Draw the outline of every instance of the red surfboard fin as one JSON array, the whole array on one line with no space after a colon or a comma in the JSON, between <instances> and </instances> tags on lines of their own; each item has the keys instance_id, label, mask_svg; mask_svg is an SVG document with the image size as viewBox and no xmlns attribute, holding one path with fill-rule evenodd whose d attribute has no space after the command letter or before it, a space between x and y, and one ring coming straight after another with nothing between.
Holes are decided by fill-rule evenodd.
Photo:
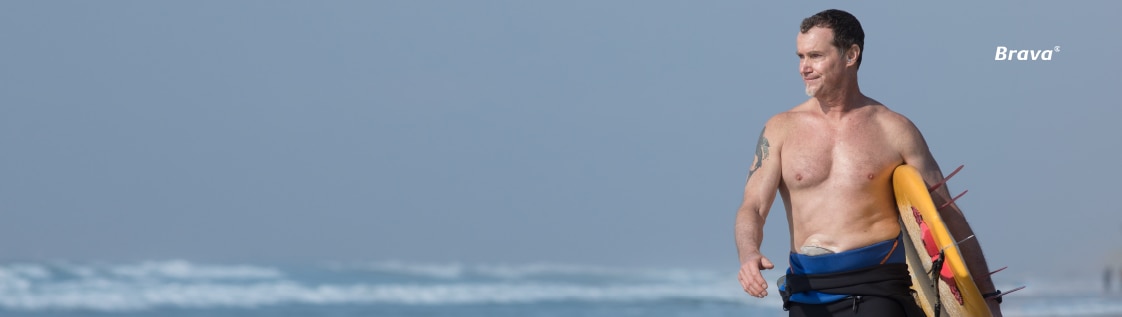
<instances>
[{"instance_id":1,"label":"red surfboard fin","mask_svg":"<svg viewBox=\"0 0 1122 317\"><path fill-rule=\"evenodd\" d=\"M964 165L960 165L953 171L949 174L950 175L945 176L943 180L929 187L929 192L933 192L934 191L945 184L945 183L955 175L961 170L963 169Z\"/></svg>"},{"instance_id":2,"label":"red surfboard fin","mask_svg":"<svg viewBox=\"0 0 1122 317\"><path fill-rule=\"evenodd\" d=\"M1001 297L1007 295L1011 293L1025 289L1028 286L1021 286L1008 291L1007 291L993 297Z\"/></svg>"},{"instance_id":3,"label":"red surfboard fin","mask_svg":"<svg viewBox=\"0 0 1122 317\"><path fill-rule=\"evenodd\" d=\"M963 196L968 192L968 190L964 190L963 192L956 196L952 198L937 209L943 209L947 207Z\"/></svg>"}]
</instances>

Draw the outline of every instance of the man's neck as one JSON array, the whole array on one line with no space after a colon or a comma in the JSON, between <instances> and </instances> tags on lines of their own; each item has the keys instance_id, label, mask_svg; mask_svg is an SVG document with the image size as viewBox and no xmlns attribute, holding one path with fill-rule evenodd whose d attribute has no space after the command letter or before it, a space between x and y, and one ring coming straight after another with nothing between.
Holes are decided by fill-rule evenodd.
<instances>
[{"instance_id":1,"label":"man's neck","mask_svg":"<svg viewBox=\"0 0 1122 317\"><path fill-rule=\"evenodd\" d=\"M835 116L840 118L850 111L865 105L867 98L861 92L855 81L845 88L828 95L814 97L823 113L828 116L834 117Z\"/></svg>"}]
</instances>

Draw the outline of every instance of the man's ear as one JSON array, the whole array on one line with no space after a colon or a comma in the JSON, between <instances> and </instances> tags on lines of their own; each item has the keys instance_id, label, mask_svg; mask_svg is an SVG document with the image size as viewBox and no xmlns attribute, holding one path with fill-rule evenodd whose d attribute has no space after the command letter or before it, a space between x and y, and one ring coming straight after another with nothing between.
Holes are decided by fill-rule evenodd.
<instances>
[{"instance_id":1,"label":"man's ear","mask_svg":"<svg viewBox=\"0 0 1122 317\"><path fill-rule=\"evenodd\" d=\"M853 44L846 52L847 66L855 65L857 60L861 53L861 49L857 44Z\"/></svg>"}]
</instances>

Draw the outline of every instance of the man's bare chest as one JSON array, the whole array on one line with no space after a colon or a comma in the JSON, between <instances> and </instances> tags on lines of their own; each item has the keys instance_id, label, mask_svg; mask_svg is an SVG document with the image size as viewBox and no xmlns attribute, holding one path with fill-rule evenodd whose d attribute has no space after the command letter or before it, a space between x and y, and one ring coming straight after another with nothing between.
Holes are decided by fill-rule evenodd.
<instances>
[{"instance_id":1,"label":"man's bare chest","mask_svg":"<svg viewBox=\"0 0 1122 317\"><path fill-rule=\"evenodd\" d=\"M900 154L887 142L887 138L873 131L842 131L845 133L813 133L816 131L807 131L803 133L798 133L786 140L781 154L783 174L783 179L788 188L794 189L812 187L824 184L830 184L836 186L863 186L868 183L888 176L892 169L902 161Z\"/></svg>"}]
</instances>

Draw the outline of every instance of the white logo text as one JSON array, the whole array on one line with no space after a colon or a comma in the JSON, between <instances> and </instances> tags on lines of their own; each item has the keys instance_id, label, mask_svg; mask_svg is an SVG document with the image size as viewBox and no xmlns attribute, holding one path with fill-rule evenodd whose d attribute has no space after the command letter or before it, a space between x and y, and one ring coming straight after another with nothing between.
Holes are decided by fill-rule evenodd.
<instances>
[{"instance_id":1,"label":"white logo text","mask_svg":"<svg viewBox=\"0 0 1122 317\"><path fill-rule=\"evenodd\" d=\"M1060 47L1057 46L1050 50L1011 50L1004 46L997 46L995 57L995 60L1017 60L1021 61L1034 60L1041 60L1048 61L1052 60L1053 54L1060 51Z\"/></svg>"}]
</instances>

